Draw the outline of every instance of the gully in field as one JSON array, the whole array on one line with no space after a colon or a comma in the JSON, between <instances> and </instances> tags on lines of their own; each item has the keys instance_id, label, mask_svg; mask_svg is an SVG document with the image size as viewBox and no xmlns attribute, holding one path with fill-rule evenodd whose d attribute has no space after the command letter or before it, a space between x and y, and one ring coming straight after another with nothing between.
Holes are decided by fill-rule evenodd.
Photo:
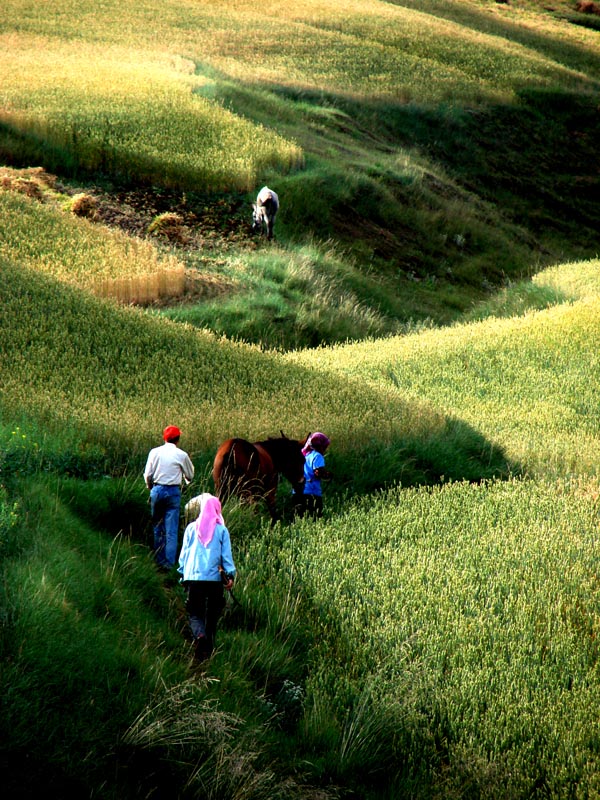
<instances>
[{"instance_id":1,"label":"gully in field","mask_svg":"<svg viewBox=\"0 0 600 800\"><path fill-rule=\"evenodd\" d=\"M279 209L279 199L277 193L265 186L258 192L256 203L253 204L253 215L252 232L259 232L264 228L270 241L273 237L273 229L276 216Z\"/></svg>"}]
</instances>

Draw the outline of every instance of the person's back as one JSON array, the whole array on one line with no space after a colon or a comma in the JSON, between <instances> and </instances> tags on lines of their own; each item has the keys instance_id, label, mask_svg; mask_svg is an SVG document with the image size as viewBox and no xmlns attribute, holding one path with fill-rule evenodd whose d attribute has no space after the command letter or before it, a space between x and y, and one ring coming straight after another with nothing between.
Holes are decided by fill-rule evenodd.
<instances>
[{"instance_id":1,"label":"person's back","mask_svg":"<svg viewBox=\"0 0 600 800\"><path fill-rule=\"evenodd\" d=\"M198 519L188 524L184 533L178 568L187 596L186 608L188 612L190 626L194 640L195 656L197 660L201 661L210 656L214 648L217 624L224 605L223 588L231 589L236 574L236 570L232 555L230 536L222 515L220 501L213 495L205 493L198 498L200 509Z\"/></svg>"},{"instance_id":2,"label":"person's back","mask_svg":"<svg viewBox=\"0 0 600 800\"><path fill-rule=\"evenodd\" d=\"M188 454L177 446L182 432L175 426L168 426L163 432L164 444L152 449L149 453L144 471L144 479L147 487L150 491L151 512L153 525L155 558L159 566L169 571L175 564L177 553L182 482L190 483L194 476L194 466Z\"/></svg>"},{"instance_id":3,"label":"person's back","mask_svg":"<svg viewBox=\"0 0 600 800\"><path fill-rule=\"evenodd\" d=\"M181 572L183 581L222 581L221 571L228 573L235 573L235 566L233 562L229 532L225 525L217 523L214 528L213 536L209 543L203 544L197 534L197 521L193 521L186 527L179 559L179 571Z\"/></svg>"},{"instance_id":4,"label":"person's back","mask_svg":"<svg viewBox=\"0 0 600 800\"><path fill-rule=\"evenodd\" d=\"M147 486L150 490L155 485L168 486L172 485L181 486L182 480L189 482L194 478L194 468L188 454L178 447L179 435L166 440L164 444L152 449L149 454L144 472L144 478Z\"/></svg>"}]
</instances>

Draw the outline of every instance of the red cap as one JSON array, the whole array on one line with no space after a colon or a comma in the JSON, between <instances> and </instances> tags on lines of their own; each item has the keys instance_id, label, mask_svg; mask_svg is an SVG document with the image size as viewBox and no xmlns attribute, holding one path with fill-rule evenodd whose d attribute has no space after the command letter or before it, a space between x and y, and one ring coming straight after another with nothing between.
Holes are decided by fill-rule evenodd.
<instances>
[{"instance_id":1,"label":"red cap","mask_svg":"<svg viewBox=\"0 0 600 800\"><path fill-rule=\"evenodd\" d=\"M177 438L181 436L181 432L179 428L171 425L166 427L163 432L163 439L166 441L170 441Z\"/></svg>"}]
</instances>

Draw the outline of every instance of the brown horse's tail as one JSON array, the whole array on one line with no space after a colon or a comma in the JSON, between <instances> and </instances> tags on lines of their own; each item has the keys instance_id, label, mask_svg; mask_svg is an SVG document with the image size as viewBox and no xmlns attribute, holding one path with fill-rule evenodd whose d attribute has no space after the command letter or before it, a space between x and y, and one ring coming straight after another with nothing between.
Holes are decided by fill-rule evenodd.
<instances>
[{"instance_id":1,"label":"brown horse's tail","mask_svg":"<svg viewBox=\"0 0 600 800\"><path fill-rule=\"evenodd\" d=\"M223 443L219 449L215 458L213 469L213 478L216 494L223 503L233 495L240 495L247 494L251 490L250 483L258 475L259 463L259 454L255 447L249 442L240 438L233 438Z\"/></svg>"}]
</instances>

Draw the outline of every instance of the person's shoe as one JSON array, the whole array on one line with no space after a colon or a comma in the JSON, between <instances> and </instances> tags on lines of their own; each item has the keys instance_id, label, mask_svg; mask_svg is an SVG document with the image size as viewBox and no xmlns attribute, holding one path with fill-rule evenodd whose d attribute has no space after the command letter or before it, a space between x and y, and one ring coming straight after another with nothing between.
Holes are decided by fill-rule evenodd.
<instances>
[{"instance_id":1,"label":"person's shoe","mask_svg":"<svg viewBox=\"0 0 600 800\"><path fill-rule=\"evenodd\" d=\"M207 637L205 635L201 635L195 639L194 644L194 657L196 661L201 662L207 660L210 654Z\"/></svg>"}]
</instances>

